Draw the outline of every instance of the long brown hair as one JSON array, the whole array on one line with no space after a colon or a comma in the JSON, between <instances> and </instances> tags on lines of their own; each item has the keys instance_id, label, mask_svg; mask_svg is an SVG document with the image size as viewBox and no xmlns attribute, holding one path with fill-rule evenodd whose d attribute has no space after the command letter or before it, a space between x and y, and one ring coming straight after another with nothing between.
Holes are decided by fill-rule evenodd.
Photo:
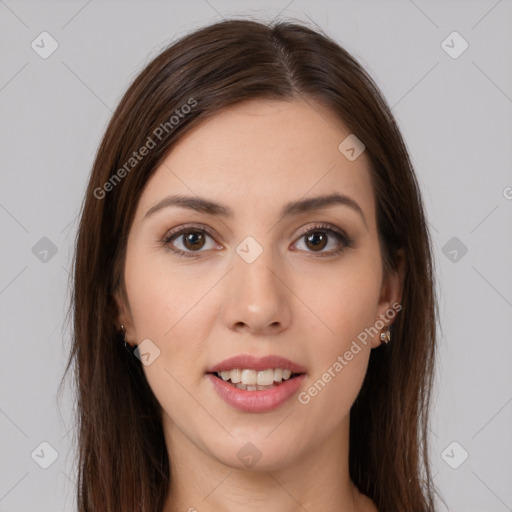
<instances>
[{"instance_id":1,"label":"long brown hair","mask_svg":"<svg viewBox=\"0 0 512 512\"><path fill-rule=\"evenodd\" d=\"M77 499L79 512L160 512L170 490L170 470L161 421L161 409L146 380L140 361L124 350L115 321L117 314L113 294L117 289L126 297L123 274L127 237L139 197L148 180L178 139L193 127L225 107L248 99L312 99L329 108L366 146L376 200L377 224L385 272L394 271L396 250L403 249L406 268L401 311L392 326L392 342L371 351L368 370L358 398L350 411L349 475L359 489L374 501L380 512L434 511L434 488L429 462L429 410L435 362L437 312L431 244L418 183L404 142L390 110L374 82L354 58L329 37L297 22L278 21L265 24L250 20L230 19L197 30L169 46L148 64L129 87L115 111L98 150L83 203L73 262L71 307L73 314L72 346L66 371L75 363L78 463ZM143 157L132 160L134 152L150 144L155 143Z\"/></svg>"}]
</instances>

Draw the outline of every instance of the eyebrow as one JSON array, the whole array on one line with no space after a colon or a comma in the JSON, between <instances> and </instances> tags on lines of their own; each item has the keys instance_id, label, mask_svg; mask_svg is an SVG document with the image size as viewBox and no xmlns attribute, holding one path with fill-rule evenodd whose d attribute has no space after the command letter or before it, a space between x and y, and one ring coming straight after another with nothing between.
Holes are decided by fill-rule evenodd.
<instances>
[{"instance_id":1,"label":"eyebrow","mask_svg":"<svg viewBox=\"0 0 512 512\"><path fill-rule=\"evenodd\" d=\"M353 199L346 195L338 193L328 194L287 203L281 210L281 218L283 218L303 213L321 210L336 205L341 205L349 207L358 213L361 217L367 229L368 228L364 214L358 203ZM171 206L185 208L215 216L230 218L234 216L234 212L230 207L216 203L205 198L181 195L169 195L161 200L146 212L144 219L163 209Z\"/></svg>"}]
</instances>

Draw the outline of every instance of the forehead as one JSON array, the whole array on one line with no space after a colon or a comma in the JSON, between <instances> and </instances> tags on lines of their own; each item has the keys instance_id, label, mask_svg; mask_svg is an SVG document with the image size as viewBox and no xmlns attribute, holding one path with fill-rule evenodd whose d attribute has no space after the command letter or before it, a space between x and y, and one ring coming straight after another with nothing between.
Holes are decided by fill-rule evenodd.
<instances>
[{"instance_id":1,"label":"forehead","mask_svg":"<svg viewBox=\"0 0 512 512\"><path fill-rule=\"evenodd\" d=\"M155 202L172 193L205 196L216 202L227 204L242 216L247 211L259 207L268 212L280 210L283 204L300 198L335 192L351 196L358 202L369 217L373 217L373 191L371 186L369 160L364 152L352 162L337 148L351 133L335 115L322 105L308 99L289 101L250 100L224 109L187 132L170 151L164 162L154 173L143 191L137 216L143 215Z\"/></svg>"}]
</instances>

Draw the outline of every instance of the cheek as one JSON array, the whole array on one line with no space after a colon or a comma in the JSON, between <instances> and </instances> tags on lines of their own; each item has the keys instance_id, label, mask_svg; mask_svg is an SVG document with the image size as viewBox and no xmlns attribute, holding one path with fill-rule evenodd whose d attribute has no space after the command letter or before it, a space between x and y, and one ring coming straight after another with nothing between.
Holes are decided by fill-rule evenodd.
<instances>
[{"instance_id":1,"label":"cheek","mask_svg":"<svg viewBox=\"0 0 512 512\"><path fill-rule=\"evenodd\" d=\"M172 256L165 253L162 249L158 249L158 254L154 254L134 251L126 264L126 277L127 289L138 339L149 338L162 346L180 350L183 346L193 350L197 338L201 338L201 323L197 322L198 318L208 319L208 301L204 300L213 284L212 278L193 265L177 265Z\"/></svg>"},{"instance_id":2,"label":"cheek","mask_svg":"<svg viewBox=\"0 0 512 512\"><path fill-rule=\"evenodd\" d=\"M202 384L209 346L218 316L218 295L215 290L219 280L219 272L211 271L208 265L191 263L178 265L172 256L160 251L156 254L133 251L127 259L126 266L126 283L138 342L148 338L159 348L159 357L151 364L143 368L150 386L164 409L179 415L184 421L198 405L185 390L191 390Z\"/></svg>"},{"instance_id":3,"label":"cheek","mask_svg":"<svg viewBox=\"0 0 512 512\"><path fill-rule=\"evenodd\" d=\"M159 355L150 365L143 366L146 378L156 398L173 422L185 431L203 413L202 422L212 421L193 398L198 393L191 391L202 376L205 352L205 342L216 318L208 292L215 284L213 277L202 278L197 269L193 269L193 265L178 267L162 257L146 256L142 254L133 254L127 262L126 283L138 343L148 338L158 347Z\"/></svg>"},{"instance_id":4,"label":"cheek","mask_svg":"<svg viewBox=\"0 0 512 512\"><path fill-rule=\"evenodd\" d=\"M361 389L367 370L371 347L370 338L364 330L373 324L374 319L373 315L376 303L376 294L368 291L353 294L343 287L343 293L332 291L329 295L333 302L324 301L321 305L322 318L333 332L323 329L327 334L323 336L311 332L307 335L314 343L310 344L309 360L313 371L309 375L303 391L297 398L305 408L305 417L314 418L322 418L322 424L316 426L318 434L322 433L326 434L336 428L348 414ZM305 429L312 425L306 422Z\"/></svg>"},{"instance_id":5,"label":"cheek","mask_svg":"<svg viewBox=\"0 0 512 512\"><path fill-rule=\"evenodd\" d=\"M358 353L352 354L350 362L344 355L345 351L334 354L331 361L308 379L303 391L298 394L297 399L302 408L299 414L303 419L303 430L313 436L323 437L336 430L349 414L351 408L359 393L366 374L370 348L362 346Z\"/></svg>"},{"instance_id":6,"label":"cheek","mask_svg":"<svg viewBox=\"0 0 512 512\"><path fill-rule=\"evenodd\" d=\"M298 303L297 312L304 311L301 316L309 315L310 321L300 323L309 331L305 339L315 340L315 351L311 358L325 365L332 362L338 354L348 349L352 341L367 328L373 325L376 319L380 294L381 278L380 262L369 252L353 254L338 265L328 268L320 268L301 273L301 277L297 280L295 289L305 308Z\"/></svg>"},{"instance_id":7,"label":"cheek","mask_svg":"<svg viewBox=\"0 0 512 512\"><path fill-rule=\"evenodd\" d=\"M318 283L330 283L326 286L313 288L312 283L305 283L302 293L311 298L307 305L317 314L314 320L304 324L306 328L305 338L311 340L309 358L313 371L306 385L305 391L299 401L314 415L327 410L331 411L324 427L327 430L337 424L349 411L358 394L365 377L371 348L371 336L365 331L375 324L381 282L380 261L360 255L343 264L335 271L330 271L328 280L325 276L311 276Z\"/></svg>"}]
</instances>

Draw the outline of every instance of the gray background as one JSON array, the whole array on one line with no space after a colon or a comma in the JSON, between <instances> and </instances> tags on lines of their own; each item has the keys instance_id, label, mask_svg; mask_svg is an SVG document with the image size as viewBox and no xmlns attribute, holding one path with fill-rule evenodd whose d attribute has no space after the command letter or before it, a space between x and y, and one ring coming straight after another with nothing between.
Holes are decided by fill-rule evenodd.
<instances>
[{"instance_id":1,"label":"gray background","mask_svg":"<svg viewBox=\"0 0 512 512\"><path fill-rule=\"evenodd\" d=\"M68 385L61 401L55 397L69 348L69 333L64 317L69 301L68 278L78 213L96 149L113 109L128 85L147 62L173 40L195 28L225 17L250 15L266 21L278 15L321 27L360 60L383 90L403 131L422 187L434 244L441 302L442 327L431 439L435 480L451 512L502 512L512 509L512 269L510 264L512 251L512 65L512 2L494 0L457 2L414 0L369 2L284 0L271 2L211 0L131 2L94 1L40 2L0 0L0 33L2 65L0 71L1 142L0 223L1 230L0 307L2 355L0 359L0 512L74 510L72 391ZM30 45L45 30L58 42L58 49L45 60ZM446 38L456 30L470 47L455 59L444 50L457 52L464 47L462 39ZM41 443L48 442L58 457L52 464L52 449Z\"/></svg>"}]
</instances>

